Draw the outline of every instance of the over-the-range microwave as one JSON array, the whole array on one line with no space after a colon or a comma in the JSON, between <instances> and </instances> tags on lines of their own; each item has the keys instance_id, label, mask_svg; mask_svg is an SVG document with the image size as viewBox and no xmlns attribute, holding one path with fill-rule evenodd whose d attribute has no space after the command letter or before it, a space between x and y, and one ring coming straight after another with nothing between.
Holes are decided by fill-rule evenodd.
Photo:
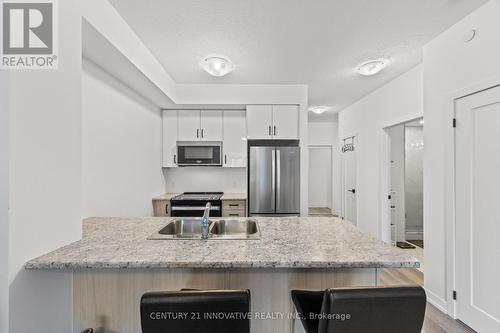
<instances>
[{"instance_id":1,"label":"over-the-range microwave","mask_svg":"<svg viewBox=\"0 0 500 333\"><path fill-rule=\"evenodd\" d=\"M222 166L222 142L184 141L177 141L177 166Z\"/></svg>"}]
</instances>

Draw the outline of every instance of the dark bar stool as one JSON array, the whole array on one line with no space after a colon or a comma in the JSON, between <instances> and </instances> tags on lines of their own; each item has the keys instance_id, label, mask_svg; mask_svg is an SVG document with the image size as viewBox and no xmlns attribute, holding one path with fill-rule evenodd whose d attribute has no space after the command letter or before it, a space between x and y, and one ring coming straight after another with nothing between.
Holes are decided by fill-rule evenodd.
<instances>
[{"instance_id":1,"label":"dark bar stool","mask_svg":"<svg viewBox=\"0 0 500 333\"><path fill-rule=\"evenodd\" d=\"M408 287L399 287L328 289L324 291L309 291L295 290L291 292L293 301L300 316L303 325L307 333L420 333L422 328L425 314L426 300L425 290L418 286L410 286Z\"/></svg>"},{"instance_id":2,"label":"dark bar stool","mask_svg":"<svg viewBox=\"0 0 500 333\"><path fill-rule=\"evenodd\" d=\"M142 333L199 333L230 333L237 332L250 333L250 319L248 315L250 311L250 290L182 290L170 292L153 292L147 293L142 296L140 307Z\"/></svg>"}]
</instances>

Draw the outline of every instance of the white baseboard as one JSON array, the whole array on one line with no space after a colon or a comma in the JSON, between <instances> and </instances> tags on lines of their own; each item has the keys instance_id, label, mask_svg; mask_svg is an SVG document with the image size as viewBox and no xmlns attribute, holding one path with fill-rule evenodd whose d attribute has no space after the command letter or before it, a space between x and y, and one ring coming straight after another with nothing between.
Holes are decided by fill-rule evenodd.
<instances>
[{"instance_id":1,"label":"white baseboard","mask_svg":"<svg viewBox=\"0 0 500 333\"><path fill-rule=\"evenodd\" d=\"M427 301L438 309L445 314L448 314L447 305L447 301L442 298L436 295L436 294L424 287L426 293L427 299Z\"/></svg>"}]
</instances>

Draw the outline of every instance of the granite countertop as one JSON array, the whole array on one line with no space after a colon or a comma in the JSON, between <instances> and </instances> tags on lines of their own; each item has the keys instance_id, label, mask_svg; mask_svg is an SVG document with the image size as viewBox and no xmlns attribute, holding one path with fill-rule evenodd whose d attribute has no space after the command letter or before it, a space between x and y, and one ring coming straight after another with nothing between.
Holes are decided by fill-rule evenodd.
<instances>
[{"instance_id":1,"label":"granite countertop","mask_svg":"<svg viewBox=\"0 0 500 333\"><path fill-rule=\"evenodd\" d=\"M246 193L224 193L222 197L221 196L221 200L246 200L247 196Z\"/></svg>"},{"instance_id":2,"label":"granite countertop","mask_svg":"<svg viewBox=\"0 0 500 333\"><path fill-rule=\"evenodd\" d=\"M180 194L178 193L166 193L152 198L153 201L170 200L174 197Z\"/></svg>"},{"instance_id":3,"label":"granite countertop","mask_svg":"<svg viewBox=\"0 0 500 333\"><path fill-rule=\"evenodd\" d=\"M25 263L25 269L95 269L118 268L330 268L334 267L363 268L387 268L418 267L419 263L415 258L403 250L389 246L361 232L354 226L337 218L299 218L295 217L267 218L255 218L259 222L262 236L260 240L147 240L146 238L169 222L172 218L151 218L89 218L83 221L83 239Z\"/></svg>"},{"instance_id":4,"label":"granite countertop","mask_svg":"<svg viewBox=\"0 0 500 333\"><path fill-rule=\"evenodd\" d=\"M246 200L246 193L224 193L222 197L221 196L221 200ZM152 198L153 201L167 200L171 200L174 197L180 194L181 193L166 193Z\"/></svg>"}]
</instances>

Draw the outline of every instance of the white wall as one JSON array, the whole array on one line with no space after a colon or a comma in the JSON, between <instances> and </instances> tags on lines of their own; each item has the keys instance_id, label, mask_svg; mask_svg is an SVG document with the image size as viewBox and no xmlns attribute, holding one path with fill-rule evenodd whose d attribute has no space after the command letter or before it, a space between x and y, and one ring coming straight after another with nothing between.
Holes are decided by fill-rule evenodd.
<instances>
[{"instance_id":1,"label":"white wall","mask_svg":"<svg viewBox=\"0 0 500 333\"><path fill-rule=\"evenodd\" d=\"M383 127L395 124L404 121L408 117L422 116L422 75L423 69L420 65L411 70L392 81L340 112L339 117L339 139L353 135L357 137L356 149L357 157L357 193L358 217L357 224L359 228L377 237L381 237L381 209L382 200L387 200L387 197L382 198L380 189L381 162L382 141Z\"/></svg>"},{"instance_id":2,"label":"white wall","mask_svg":"<svg viewBox=\"0 0 500 333\"><path fill-rule=\"evenodd\" d=\"M165 168L164 173L166 181L166 191L174 193L205 191L212 192L228 192L246 193L246 168L200 167L179 167L177 168Z\"/></svg>"},{"instance_id":3,"label":"white wall","mask_svg":"<svg viewBox=\"0 0 500 333\"><path fill-rule=\"evenodd\" d=\"M8 302L9 298L8 291L9 281L8 277L9 247L9 179L9 91L8 72L2 70L0 73L0 332L8 332Z\"/></svg>"},{"instance_id":4,"label":"white wall","mask_svg":"<svg viewBox=\"0 0 500 333\"><path fill-rule=\"evenodd\" d=\"M500 67L495 65L500 57L500 43L498 42L500 1L492 0L452 27L424 47L424 114L425 118L424 135L425 147L424 166L424 236L426 243L424 251L426 268L425 283L428 294L432 301L443 308L452 309L453 303L450 296L453 285L453 272L446 273L446 267L453 262L452 243L448 235L452 235L452 229L444 222L451 219L452 213L451 209L453 181L450 177L453 164L449 158L450 126L453 110L452 93L475 86L486 80L500 85ZM476 28L477 33L476 38L467 44L463 40L464 33ZM452 248L447 252L447 243Z\"/></svg>"},{"instance_id":5,"label":"white wall","mask_svg":"<svg viewBox=\"0 0 500 333\"><path fill-rule=\"evenodd\" d=\"M71 274L65 272L27 271L22 267L26 261L81 238L81 88L81 41L80 37L81 17L77 0L58 1L59 13L59 68L55 70L10 70L9 114L10 118L9 134L10 146L9 159L10 163L9 270L10 303L9 308L10 333L35 332L41 330L49 332L70 332L72 328L72 285Z\"/></svg>"},{"instance_id":6,"label":"white wall","mask_svg":"<svg viewBox=\"0 0 500 333\"><path fill-rule=\"evenodd\" d=\"M308 122L309 129L308 132L309 145L338 145L338 114L330 114L316 115L312 113L309 113Z\"/></svg>"},{"instance_id":7,"label":"white wall","mask_svg":"<svg viewBox=\"0 0 500 333\"><path fill-rule=\"evenodd\" d=\"M317 115L310 112L308 118L308 125L309 163L309 206L313 207L318 206L331 208L333 213L338 214L340 211L340 174L339 159L338 120L338 114L327 114ZM331 171L331 174L325 176L325 167ZM324 146L332 146L329 150Z\"/></svg>"},{"instance_id":8,"label":"white wall","mask_svg":"<svg viewBox=\"0 0 500 333\"><path fill-rule=\"evenodd\" d=\"M333 173L332 168L332 147L309 147L309 207L325 207L332 208L332 177Z\"/></svg>"},{"instance_id":9,"label":"white wall","mask_svg":"<svg viewBox=\"0 0 500 333\"><path fill-rule=\"evenodd\" d=\"M405 212L406 217L405 226L405 239L410 240L423 240L423 157L424 153L423 138L423 126L405 126Z\"/></svg>"},{"instance_id":10,"label":"white wall","mask_svg":"<svg viewBox=\"0 0 500 333\"><path fill-rule=\"evenodd\" d=\"M83 211L84 217L93 216L152 216L153 212L151 198L163 192L165 187L161 166L161 113L159 108L152 105L123 84L87 60L83 62L82 83L82 145Z\"/></svg>"},{"instance_id":11,"label":"white wall","mask_svg":"<svg viewBox=\"0 0 500 333\"><path fill-rule=\"evenodd\" d=\"M388 133L390 137L390 158L391 168L390 173L391 205L396 208L391 208L391 223L395 224L396 241L405 241L405 127L403 123L389 128Z\"/></svg>"},{"instance_id":12,"label":"white wall","mask_svg":"<svg viewBox=\"0 0 500 333\"><path fill-rule=\"evenodd\" d=\"M88 23L92 26L109 41L117 51L121 53L155 85L169 97L174 103L181 104L216 105L225 104L243 105L254 104L299 104L299 130L301 150L301 179L300 183L301 191L301 215L307 215L308 211L308 85L262 85L240 84L176 84L119 14L106 0L91 0L82 2L83 14ZM109 62L114 58L110 57Z\"/></svg>"}]
</instances>

